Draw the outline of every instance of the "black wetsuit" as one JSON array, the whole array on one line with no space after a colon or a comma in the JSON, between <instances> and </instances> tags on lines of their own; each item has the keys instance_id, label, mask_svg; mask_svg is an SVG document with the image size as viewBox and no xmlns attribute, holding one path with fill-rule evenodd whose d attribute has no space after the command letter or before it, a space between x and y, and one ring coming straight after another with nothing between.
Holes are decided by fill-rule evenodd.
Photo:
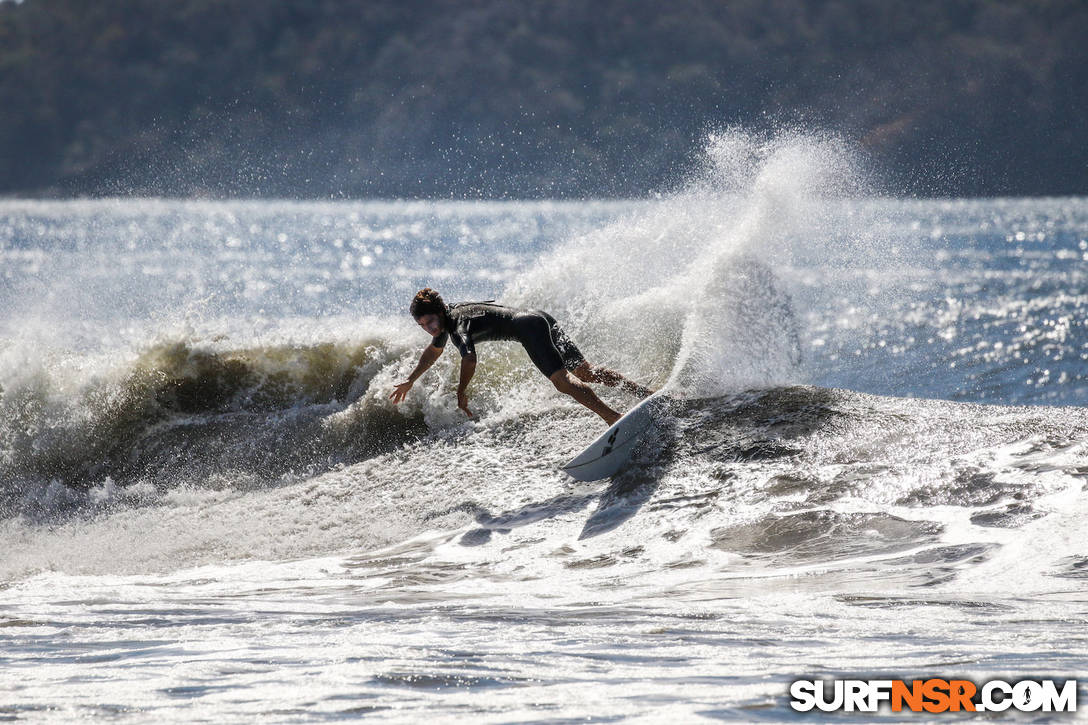
<instances>
[{"instance_id":1,"label":"black wetsuit","mask_svg":"<svg viewBox=\"0 0 1088 725\"><path fill-rule=\"evenodd\" d=\"M534 364L548 378L562 368L573 370L585 361L580 351L549 314L539 310L519 310L490 302L456 304L449 307L444 331L432 340L433 347L442 348L451 337L462 356L475 355L475 343L491 340L517 340L522 344Z\"/></svg>"}]
</instances>

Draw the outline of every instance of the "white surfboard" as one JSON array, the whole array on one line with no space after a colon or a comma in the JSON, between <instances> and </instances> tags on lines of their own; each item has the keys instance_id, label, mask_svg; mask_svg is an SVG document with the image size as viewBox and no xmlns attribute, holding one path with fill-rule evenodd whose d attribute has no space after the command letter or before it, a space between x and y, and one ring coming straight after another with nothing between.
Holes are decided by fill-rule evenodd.
<instances>
[{"instance_id":1,"label":"white surfboard","mask_svg":"<svg viewBox=\"0 0 1088 725\"><path fill-rule=\"evenodd\" d=\"M663 398L661 390L642 401L623 416L581 453L560 468L573 478L582 481L594 481L612 476L627 462L635 448L653 421L654 414Z\"/></svg>"}]
</instances>

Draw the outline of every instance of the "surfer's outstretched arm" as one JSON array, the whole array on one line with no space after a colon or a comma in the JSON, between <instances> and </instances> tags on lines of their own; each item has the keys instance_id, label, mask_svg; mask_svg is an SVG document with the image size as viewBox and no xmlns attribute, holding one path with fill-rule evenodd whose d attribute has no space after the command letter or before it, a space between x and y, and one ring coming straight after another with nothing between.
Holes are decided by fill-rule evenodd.
<instances>
[{"instance_id":1,"label":"surfer's outstretched arm","mask_svg":"<svg viewBox=\"0 0 1088 725\"><path fill-rule=\"evenodd\" d=\"M419 362L406 381L396 384L395 389L390 396L390 398L394 404L398 404L404 400L416 380L433 365L436 360L441 356L443 349L430 344L423 352L420 358Z\"/></svg>"},{"instance_id":2,"label":"surfer's outstretched arm","mask_svg":"<svg viewBox=\"0 0 1088 725\"><path fill-rule=\"evenodd\" d=\"M457 393L458 403L458 407L466 413L470 418L474 416L467 406L467 387L474 374L476 366L476 356L473 354L463 356L461 361L460 376Z\"/></svg>"}]
</instances>

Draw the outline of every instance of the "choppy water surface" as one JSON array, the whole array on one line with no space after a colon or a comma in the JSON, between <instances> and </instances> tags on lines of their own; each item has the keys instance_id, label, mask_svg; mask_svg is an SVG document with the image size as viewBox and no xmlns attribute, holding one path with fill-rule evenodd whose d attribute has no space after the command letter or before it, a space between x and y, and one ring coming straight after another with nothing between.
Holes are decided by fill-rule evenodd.
<instances>
[{"instance_id":1,"label":"choppy water surface","mask_svg":"<svg viewBox=\"0 0 1088 725\"><path fill-rule=\"evenodd\" d=\"M837 149L803 139L756 146L728 137L709 149L709 176L664 199L635 202L534 203L192 202L152 201L0 202L0 694L0 716L9 720L302 721L356 718L563 722L578 719L799 719L788 707L787 684L797 678L848 676L1076 677L1088 671L1088 546L1085 289L1088 199L926 201L864 198ZM478 419L467 422L455 407L456 355L448 353L397 409L386 398L428 341L403 313L412 292L429 283L454 300L489 298L551 310L590 357L674 393L672 402L629 468L611 481L577 485L556 468L600 433L600 421L556 393L515 345L487 344L471 392ZM605 390L619 408L636 401Z\"/></svg>"}]
</instances>

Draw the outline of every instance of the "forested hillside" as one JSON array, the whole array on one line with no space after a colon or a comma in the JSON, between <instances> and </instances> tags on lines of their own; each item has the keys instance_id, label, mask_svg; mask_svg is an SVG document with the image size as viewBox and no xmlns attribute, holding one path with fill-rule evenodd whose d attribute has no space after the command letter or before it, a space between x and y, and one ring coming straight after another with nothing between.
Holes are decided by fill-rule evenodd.
<instances>
[{"instance_id":1,"label":"forested hillside","mask_svg":"<svg viewBox=\"0 0 1088 725\"><path fill-rule=\"evenodd\" d=\"M890 190L927 195L1058 194L1088 192L1088 3L1078 0L1024 2L968 0L735 0L551 0L525 3L507 0L28 0L0 3L0 194L125 194L321 197L549 197L642 195L685 179L709 129L739 126L761 132L787 127L837 133L867 153Z\"/></svg>"}]
</instances>

